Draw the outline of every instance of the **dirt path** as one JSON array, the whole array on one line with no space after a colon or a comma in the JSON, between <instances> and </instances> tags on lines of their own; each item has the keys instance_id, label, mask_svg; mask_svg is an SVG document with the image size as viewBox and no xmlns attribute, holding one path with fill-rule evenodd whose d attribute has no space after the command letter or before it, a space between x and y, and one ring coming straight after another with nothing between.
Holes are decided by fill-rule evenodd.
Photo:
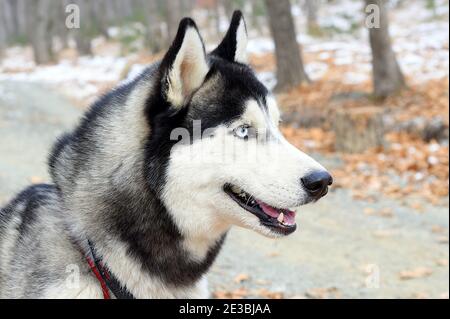
<instances>
[{"instance_id":1,"label":"dirt path","mask_svg":"<svg viewBox=\"0 0 450 319\"><path fill-rule=\"evenodd\" d=\"M81 114L80 110L69 104L67 100L43 87L30 83L0 82L0 203L4 202L12 195L32 181L48 180L48 176L46 164L48 155L52 145L58 136L63 132L74 125Z\"/></svg>"},{"instance_id":2,"label":"dirt path","mask_svg":"<svg viewBox=\"0 0 450 319\"><path fill-rule=\"evenodd\" d=\"M298 216L299 230L283 240L270 240L246 230L234 229L229 234L226 244L210 274L211 291L236 291L237 295L261 297L269 292L283 292L284 297L372 297L376 298L448 297L449 283L449 249L448 245L449 227L449 216L448 207L435 207L424 203L424 212L420 213L391 200L385 199L374 204L353 200L346 190L337 190L318 203L301 209ZM48 180L46 169L47 154L55 138L63 131L72 126L82 113L60 96L34 84L0 82L0 205L5 203L14 194L33 180ZM362 211L369 205L378 211L388 206L393 212L391 217L369 216ZM400 272L411 271L402 275L416 278L405 280L400 278ZM247 280L237 283L236 276Z\"/></svg>"},{"instance_id":3,"label":"dirt path","mask_svg":"<svg viewBox=\"0 0 450 319\"><path fill-rule=\"evenodd\" d=\"M212 281L217 287L225 286L226 290L232 290L242 286L247 287L250 292L264 288L274 292L285 291L285 297L325 297L380 298L441 297L448 296L449 283L448 208L428 207L421 215L388 199L371 206L378 210L390 206L395 214L389 218L364 215L363 210L367 203L354 201L346 191L337 191L313 206L306 206L299 211L299 230L291 236L281 240L273 241L244 230L236 229L230 234L229 240L214 269ZM425 277L408 280L400 280L400 272L412 269L412 274L421 277L419 273L424 273ZM250 280L240 285L233 282L237 275L242 273L250 275ZM433 233L431 229L442 230L440 234Z\"/></svg>"}]
</instances>

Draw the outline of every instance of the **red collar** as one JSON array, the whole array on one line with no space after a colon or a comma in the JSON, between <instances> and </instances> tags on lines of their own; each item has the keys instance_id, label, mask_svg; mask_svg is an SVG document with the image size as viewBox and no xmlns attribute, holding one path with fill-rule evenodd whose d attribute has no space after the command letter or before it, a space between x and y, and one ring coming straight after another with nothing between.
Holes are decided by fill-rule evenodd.
<instances>
[{"instance_id":1,"label":"red collar","mask_svg":"<svg viewBox=\"0 0 450 319\"><path fill-rule=\"evenodd\" d=\"M104 299L111 299L107 285L95 263L90 257L86 255L86 259L89 265L92 272L93 272L100 284L102 289ZM109 276L109 273L104 271L105 274Z\"/></svg>"},{"instance_id":2,"label":"red collar","mask_svg":"<svg viewBox=\"0 0 450 319\"><path fill-rule=\"evenodd\" d=\"M111 299L111 293L115 298L120 299L135 299L125 286L121 284L117 278L109 271L100 258L98 258L95 252L95 249L90 241L88 239L87 243L88 251L84 253L86 259L92 272L93 272L100 284L102 289L104 299Z\"/></svg>"}]
</instances>

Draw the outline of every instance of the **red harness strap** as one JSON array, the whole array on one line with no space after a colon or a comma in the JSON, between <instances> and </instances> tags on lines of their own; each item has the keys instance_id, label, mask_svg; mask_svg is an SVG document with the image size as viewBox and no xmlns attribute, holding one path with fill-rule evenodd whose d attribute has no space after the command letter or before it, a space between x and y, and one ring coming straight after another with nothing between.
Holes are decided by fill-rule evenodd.
<instances>
[{"instance_id":1,"label":"red harness strap","mask_svg":"<svg viewBox=\"0 0 450 319\"><path fill-rule=\"evenodd\" d=\"M96 255L95 250L90 241L88 239L87 243L89 248L88 253L84 252L80 245L78 245L81 252L83 253L90 268L100 284L103 294L104 299L111 299L111 295L112 296L118 299L136 299L118 280L108 269Z\"/></svg>"},{"instance_id":2,"label":"red harness strap","mask_svg":"<svg viewBox=\"0 0 450 319\"><path fill-rule=\"evenodd\" d=\"M92 259L88 256L86 256L86 259L92 271L95 275L101 286L103 294L104 299L111 299L110 296L109 291L107 287L106 283L101 275L99 270Z\"/></svg>"}]
</instances>

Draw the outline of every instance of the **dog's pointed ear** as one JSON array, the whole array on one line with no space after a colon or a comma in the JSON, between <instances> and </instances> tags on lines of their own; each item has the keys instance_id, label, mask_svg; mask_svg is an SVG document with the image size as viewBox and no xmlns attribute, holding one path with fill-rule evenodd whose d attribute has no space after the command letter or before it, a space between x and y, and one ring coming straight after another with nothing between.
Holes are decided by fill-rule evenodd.
<instances>
[{"instance_id":1,"label":"dog's pointed ear","mask_svg":"<svg viewBox=\"0 0 450 319\"><path fill-rule=\"evenodd\" d=\"M228 30L222 41L219 45L211 54L215 55L232 62L247 63L247 46L248 38L246 24L243 16L241 11L237 10L233 13L231 22Z\"/></svg>"},{"instance_id":2,"label":"dog's pointed ear","mask_svg":"<svg viewBox=\"0 0 450 319\"><path fill-rule=\"evenodd\" d=\"M182 107L185 103L187 97L200 86L209 70L203 41L193 20L189 18L185 18L181 20L175 39L161 62L160 70L162 75L161 81L164 98L176 108Z\"/></svg>"}]
</instances>

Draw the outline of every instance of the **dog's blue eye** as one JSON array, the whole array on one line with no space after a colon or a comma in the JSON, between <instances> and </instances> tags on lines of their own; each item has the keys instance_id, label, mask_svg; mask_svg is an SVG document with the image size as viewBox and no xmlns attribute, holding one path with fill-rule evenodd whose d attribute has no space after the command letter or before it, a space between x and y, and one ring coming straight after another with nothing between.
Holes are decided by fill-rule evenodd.
<instances>
[{"instance_id":1,"label":"dog's blue eye","mask_svg":"<svg viewBox=\"0 0 450 319\"><path fill-rule=\"evenodd\" d=\"M245 139L249 137L249 126L247 125L244 125L237 127L234 132L235 132L235 135L240 138Z\"/></svg>"}]
</instances>

